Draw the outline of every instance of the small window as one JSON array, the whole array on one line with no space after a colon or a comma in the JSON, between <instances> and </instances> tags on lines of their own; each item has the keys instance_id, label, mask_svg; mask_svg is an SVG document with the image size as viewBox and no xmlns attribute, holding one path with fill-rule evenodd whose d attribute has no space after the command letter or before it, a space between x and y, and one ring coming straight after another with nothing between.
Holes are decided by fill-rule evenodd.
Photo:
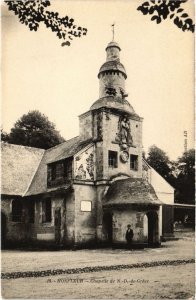
<instances>
[{"instance_id":1,"label":"small window","mask_svg":"<svg viewBox=\"0 0 196 300\"><path fill-rule=\"evenodd\" d=\"M47 185L48 187L52 187L60 185L65 183L66 182L71 180L72 178L72 161L71 159L67 159L63 161L59 161L54 163L48 164L47 169Z\"/></svg>"},{"instance_id":2,"label":"small window","mask_svg":"<svg viewBox=\"0 0 196 300\"><path fill-rule=\"evenodd\" d=\"M90 212L92 209L92 202L90 201L81 201L81 211Z\"/></svg>"},{"instance_id":3,"label":"small window","mask_svg":"<svg viewBox=\"0 0 196 300\"><path fill-rule=\"evenodd\" d=\"M15 222L20 222L22 221L22 217L23 207L22 202L18 199L16 199L12 201L12 221Z\"/></svg>"},{"instance_id":4,"label":"small window","mask_svg":"<svg viewBox=\"0 0 196 300\"><path fill-rule=\"evenodd\" d=\"M54 181L56 178L56 165L55 164L52 164L48 165L48 170L47 168L48 174L47 176L48 182Z\"/></svg>"},{"instance_id":5,"label":"small window","mask_svg":"<svg viewBox=\"0 0 196 300\"><path fill-rule=\"evenodd\" d=\"M118 166L118 153L115 151L109 151L108 156L108 163L109 167L113 168L117 168Z\"/></svg>"},{"instance_id":6,"label":"small window","mask_svg":"<svg viewBox=\"0 0 196 300\"><path fill-rule=\"evenodd\" d=\"M52 218L52 214L51 199L47 198L49 199L44 199L42 202L42 221L43 223L47 223L51 222Z\"/></svg>"},{"instance_id":7,"label":"small window","mask_svg":"<svg viewBox=\"0 0 196 300\"><path fill-rule=\"evenodd\" d=\"M138 156L136 155L130 155L130 169L134 170L138 170Z\"/></svg>"}]
</instances>

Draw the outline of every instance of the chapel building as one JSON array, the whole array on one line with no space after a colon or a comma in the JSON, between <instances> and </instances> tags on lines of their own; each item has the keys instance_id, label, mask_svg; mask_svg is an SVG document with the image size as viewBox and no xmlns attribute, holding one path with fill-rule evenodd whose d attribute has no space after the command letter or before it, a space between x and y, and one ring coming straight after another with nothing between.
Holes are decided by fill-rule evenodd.
<instances>
[{"instance_id":1,"label":"chapel building","mask_svg":"<svg viewBox=\"0 0 196 300\"><path fill-rule=\"evenodd\" d=\"M79 116L80 135L48 150L2 143L2 150L2 233L3 243L10 245L24 244L47 245L52 245L65 248L72 247L95 247L112 245L118 247L126 244L125 234L127 229L127 225L131 224L134 234L132 243L136 246L160 246L161 236L173 234L172 221L172 209L174 190L165 180L152 169L142 157L142 124L143 120L134 110L128 100L125 84L127 76L125 68L120 61L120 46L113 41L106 46L106 61L101 67L98 74L99 84L99 98L92 105L88 111ZM165 226L162 217L165 210L171 219ZM167 228L164 233L163 228Z\"/></svg>"}]
</instances>

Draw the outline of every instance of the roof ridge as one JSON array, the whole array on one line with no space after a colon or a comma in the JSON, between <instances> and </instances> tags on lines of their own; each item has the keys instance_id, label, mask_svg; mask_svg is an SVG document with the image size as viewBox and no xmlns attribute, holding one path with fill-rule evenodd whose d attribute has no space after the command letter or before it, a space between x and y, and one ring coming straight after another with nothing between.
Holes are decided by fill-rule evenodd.
<instances>
[{"instance_id":1,"label":"roof ridge","mask_svg":"<svg viewBox=\"0 0 196 300\"><path fill-rule=\"evenodd\" d=\"M152 168L145 158L142 157L142 161L146 164L147 168L148 166L151 170Z\"/></svg>"},{"instance_id":2,"label":"roof ridge","mask_svg":"<svg viewBox=\"0 0 196 300\"><path fill-rule=\"evenodd\" d=\"M33 149L45 151L45 149L41 148L34 147L22 145L16 144L8 143L1 141L1 143L2 145L11 146L24 148Z\"/></svg>"}]
</instances>

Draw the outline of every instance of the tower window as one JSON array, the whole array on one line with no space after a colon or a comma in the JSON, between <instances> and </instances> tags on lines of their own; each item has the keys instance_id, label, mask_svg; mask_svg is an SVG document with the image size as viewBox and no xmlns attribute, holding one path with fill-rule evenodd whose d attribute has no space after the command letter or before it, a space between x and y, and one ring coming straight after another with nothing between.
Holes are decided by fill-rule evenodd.
<instances>
[{"instance_id":1,"label":"tower window","mask_svg":"<svg viewBox=\"0 0 196 300\"><path fill-rule=\"evenodd\" d=\"M117 168L118 166L118 153L115 151L109 151L108 156L108 163L109 167L113 168Z\"/></svg>"},{"instance_id":2,"label":"tower window","mask_svg":"<svg viewBox=\"0 0 196 300\"><path fill-rule=\"evenodd\" d=\"M138 156L136 155L130 155L130 169L137 171L138 169Z\"/></svg>"}]
</instances>

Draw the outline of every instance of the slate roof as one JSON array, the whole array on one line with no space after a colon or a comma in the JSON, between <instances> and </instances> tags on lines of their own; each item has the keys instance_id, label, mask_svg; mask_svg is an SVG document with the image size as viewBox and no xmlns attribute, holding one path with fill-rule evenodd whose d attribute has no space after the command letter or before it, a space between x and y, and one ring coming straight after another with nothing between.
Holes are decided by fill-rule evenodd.
<instances>
[{"instance_id":1,"label":"slate roof","mask_svg":"<svg viewBox=\"0 0 196 300\"><path fill-rule=\"evenodd\" d=\"M1 148L1 162L2 160L1 169L1 175L2 173L1 180L2 184L1 185L1 194L22 196L27 190L44 154L44 150L36 148L10 144L2 143Z\"/></svg>"},{"instance_id":2,"label":"slate roof","mask_svg":"<svg viewBox=\"0 0 196 300\"><path fill-rule=\"evenodd\" d=\"M92 106L91 105L90 110L93 110L101 108L108 108L111 110L109 111L115 110L122 111L128 114L129 114L129 116L135 119L139 120L141 119L135 112L128 100L123 99L119 97L110 96L107 96L100 98L94 102Z\"/></svg>"},{"instance_id":3,"label":"slate roof","mask_svg":"<svg viewBox=\"0 0 196 300\"><path fill-rule=\"evenodd\" d=\"M107 61L103 64L99 70L98 77L99 79L102 72L113 71L118 71L122 73L124 76L126 80L127 76L126 71L124 66L120 61L116 60L110 60L112 61Z\"/></svg>"},{"instance_id":4,"label":"slate roof","mask_svg":"<svg viewBox=\"0 0 196 300\"><path fill-rule=\"evenodd\" d=\"M105 200L104 207L108 207L115 206L139 204L150 205L161 205L162 203L158 198L152 186L146 181L142 179L136 178L127 178L129 179L125 179L114 181L110 186L105 197Z\"/></svg>"},{"instance_id":5,"label":"slate roof","mask_svg":"<svg viewBox=\"0 0 196 300\"><path fill-rule=\"evenodd\" d=\"M40 164L37 171L27 192L26 195L27 196L39 194L52 191L55 188L51 189L47 188L47 164L57 161L59 161L66 158L71 157L91 142L91 140L85 141L86 142L81 141L80 137L76 137L71 139L61 144L46 150Z\"/></svg>"}]
</instances>

